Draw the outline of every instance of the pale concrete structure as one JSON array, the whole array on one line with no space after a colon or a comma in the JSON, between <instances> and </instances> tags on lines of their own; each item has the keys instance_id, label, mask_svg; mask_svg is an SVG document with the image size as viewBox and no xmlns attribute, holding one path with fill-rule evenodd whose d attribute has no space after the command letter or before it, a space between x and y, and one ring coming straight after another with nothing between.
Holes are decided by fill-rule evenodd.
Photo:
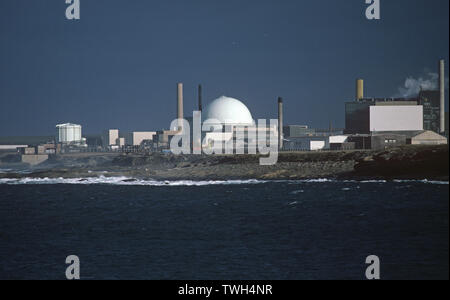
<instances>
[{"instance_id":1,"label":"pale concrete structure","mask_svg":"<svg viewBox=\"0 0 450 300\"><path fill-rule=\"evenodd\" d=\"M411 137L408 141L409 144L416 145L445 145L449 142L447 138L436 133L432 131L425 131L416 134Z\"/></svg>"},{"instance_id":2,"label":"pale concrete structure","mask_svg":"<svg viewBox=\"0 0 450 300\"><path fill-rule=\"evenodd\" d=\"M20 151L22 154L27 155L32 155L36 154L36 149L33 147L24 147L26 148L21 148Z\"/></svg>"},{"instance_id":3,"label":"pale concrete structure","mask_svg":"<svg viewBox=\"0 0 450 300\"><path fill-rule=\"evenodd\" d=\"M146 140L153 140L153 138L156 134L156 132L133 132L125 134L125 144L131 146L140 146L143 141Z\"/></svg>"},{"instance_id":4,"label":"pale concrete structure","mask_svg":"<svg viewBox=\"0 0 450 300\"><path fill-rule=\"evenodd\" d=\"M382 132L405 131L419 131L423 130L423 106L416 105L414 106L370 106L370 132Z\"/></svg>"},{"instance_id":5,"label":"pale concrete structure","mask_svg":"<svg viewBox=\"0 0 450 300\"><path fill-rule=\"evenodd\" d=\"M29 164L32 166L34 166L42 163L48 160L49 155L45 155L41 154L42 155L22 155L22 162L25 163Z\"/></svg>"},{"instance_id":6,"label":"pale concrete structure","mask_svg":"<svg viewBox=\"0 0 450 300\"><path fill-rule=\"evenodd\" d=\"M326 143L325 141L310 141L310 150L313 151L317 151L325 149Z\"/></svg>"},{"instance_id":7,"label":"pale concrete structure","mask_svg":"<svg viewBox=\"0 0 450 300\"><path fill-rule=\"evenodd\" d=\"M102 138L103 146L106 147L113 146L117 144L117 140L119 139L119 130L117 129L110 129L103 132Z\"/></svg>"},{"instance_id":8,"label":"pale concrete structure","mask_svg":"<svg viewBox=\"0 0 450 300\"><path fill-rule=\"evenodd\" d=\"M170 147L170 142L173 136L180 133L178 132L180 131L172 130L164 130L162 131L158 131L155 136L154 135L153 142L154 148L159 149L169 149Z\"/></svg>"},{"instance_id":9,"label":"pale concrete structure","mask_svg":"<svg viewBox=\"0 0 450 300\"><path fill-rule=\"evenodd\" d=\"M338 136L330 136L329 139L329 143L332 144L341 144L347 142L348 138L349 137L345 135L342 135Z\"/></svg>"},{"instance_id":10,"label":"pale concrete structure","mask_svg":"<svg viewBox=\"0 0 450 300\"><path fill-rule=\"evenodd\" d=\"M27 145L0 145L0 151L6 151L17 150L19 148L25 148L29 146Z\"/></svg>"},{"instance_id":11,"label":"pale concrete structure","mask_svg":"<svg viewBox=\"0 0 450 300\"><path fill-rule=\"evenodd\" d=\"M125 138L121 137L117 139L116 144L117 146L121 147L125 146L126 142L125 144Z\"/></svg>"}]
</instances>

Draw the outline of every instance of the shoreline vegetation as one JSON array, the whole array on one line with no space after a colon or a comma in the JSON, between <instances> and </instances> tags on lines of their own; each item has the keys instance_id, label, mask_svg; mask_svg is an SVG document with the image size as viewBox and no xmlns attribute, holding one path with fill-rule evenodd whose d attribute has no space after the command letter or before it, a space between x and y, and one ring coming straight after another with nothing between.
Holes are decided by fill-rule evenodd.
<instances>
[{"instance_id":1,"label":"shoreline vegetation","mask_svg":"<svg viewBox=\"0 0 450 300\"><path fill-rule=\"evenodd\" d=\"M321 178L348 179L364 180L369 179L383 179L387 180L400 179L423 179L449 181L449 163L448 144L439 146L405 146L379 151L335 151L313 152L280 152L277 164L272 166L259 166L259 155L177 155L153 153L147 155L139 154L97 153L79 153L59 155L36 167L25 172L22 165L8 163L6 158L1 156L0 169L11 169L0 173L0 178L86 178L102 176L110 177L121 176L141 179L164 180L239 180L243 179L282 180L314 179ZM22 173L18 171L21 166Z\"/></svg>"}]
</instances>

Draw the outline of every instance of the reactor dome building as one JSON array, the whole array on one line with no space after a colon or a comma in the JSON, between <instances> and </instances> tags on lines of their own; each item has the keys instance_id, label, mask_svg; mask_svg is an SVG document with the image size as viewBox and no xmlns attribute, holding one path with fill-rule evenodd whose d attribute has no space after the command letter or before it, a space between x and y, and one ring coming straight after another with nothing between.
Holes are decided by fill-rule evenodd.
<instances>
[{"instance_id":1,"label":"reactor dome building","mask_svg":"<svg viewBox=\"0 0 450 300\"><path fill-rule=\"evenodd\" d=\"M209 124L214 125L222 125L245 126L251 126L255 124L250 111L245 104L238 100L230 97L222 96L210 103L206 109L204 113L203 119Z\"/></svg>"},{"instance_id":2,"label":"reactor dome building","mask_svg":"<svg viewBox=\"0 0 450 300\"><path fill-rule=\"evenodd\" d=\"M267 136L267 139L274 135L277 139L278 134L276 125L275 127L268 125L262 128L257 128L251 113L247 106L241 101L231 97L221 96L210 103L202 114L203 127L211 130L204 133L202 147L204 149L209 149L217 147L224 148L225 143L230 143L234 144L234 149L244 152L251 148L255 149L257 142L257 136L262 134Z\"/></svg>"}]
</instances>

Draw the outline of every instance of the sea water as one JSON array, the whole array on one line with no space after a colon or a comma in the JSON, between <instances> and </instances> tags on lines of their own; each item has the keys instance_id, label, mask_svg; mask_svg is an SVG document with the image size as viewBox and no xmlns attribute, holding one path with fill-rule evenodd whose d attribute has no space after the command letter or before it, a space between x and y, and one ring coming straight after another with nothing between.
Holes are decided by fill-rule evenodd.
<instances>
[{"instance_id":1,"label":"sea water","mask_svg":"<svg viewBox=\"0 0 450 300\"><path fill-rule=\"evenodd\" d=\"M426 181L340 181L325 179L297 181L163 181L141 180L119 177L98 177L87 179L0 179L0 279L65 279L66 256L77 255L80 259L82 279L359 279L365 279L366 256L377 255L381 260L381 279L448 279L449 251L449 191L448 182Z\"/></svg>"}]
</instances>

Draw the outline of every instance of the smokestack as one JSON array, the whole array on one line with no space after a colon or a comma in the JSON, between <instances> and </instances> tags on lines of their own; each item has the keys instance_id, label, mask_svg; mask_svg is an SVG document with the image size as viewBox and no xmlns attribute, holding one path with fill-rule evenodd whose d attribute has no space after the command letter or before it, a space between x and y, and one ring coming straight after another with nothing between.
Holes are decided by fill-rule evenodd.
<instances>
[{"instance_id":1,"label":"smokestack","mask_svg":"<svg viewBox=\"0 0 450 300\"><path fill-rule=\"evenodd\" d=\"M198 90L198 109L201 113L202 111L202 85L199 85Z\"/></svg>"},{"instance_id":2,"label":"smokestack","mask_svg":"<svg viewBox=\"0 0 450 300\"><path fill-rule=\"evenodd\" d=\"M356 100L358 101L363 99L364 97L364 83L363 79L357 79L356 84Z\"/></svg>"},{"instance_id":3,"label":"smokestack","mask_svg":"<svg viewBox=\"0 0 450 300\"><path fill-rule=\"evenodd\" d=\"M445 132L445 62L444 60L440 60L439 65L439 78L440 98L440 132L443 133Z\"/></svg>"},{"instance_id":4,"label":"smokestack","mask_svg":"<svg viewBox=\"0 0 450 300\"><path fill-rule=\"evenodd\" d=\"M182 130L182 121L180 121L184 118L183 109L183 85L182 83L178 83L177 86L177 112L178 126L177 130Z\"/></svg>"},{"instance_id":5,"label":"smokestack","mask_svg":"<svg viewBox=\"0 0 450 300\"><path fill-rule=\"evenodd\" d=\"M278 99L278 128L279 146L279 147L280 152L283 148L283 107L283 100L280 96Z\"/></svg>"}]
</instances>

